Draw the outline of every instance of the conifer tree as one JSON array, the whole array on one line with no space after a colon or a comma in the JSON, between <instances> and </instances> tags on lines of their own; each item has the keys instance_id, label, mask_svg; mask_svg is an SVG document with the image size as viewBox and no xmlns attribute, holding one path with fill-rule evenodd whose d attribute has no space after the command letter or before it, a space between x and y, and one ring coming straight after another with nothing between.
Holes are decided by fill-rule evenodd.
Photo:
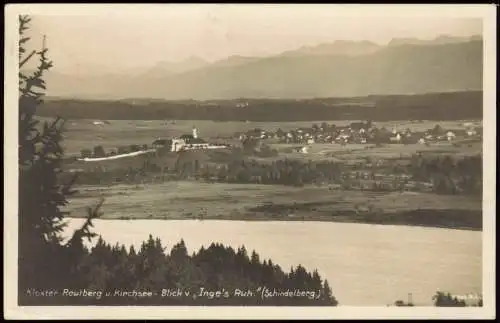
<instances>
[{"instance_id":1,"label":"conifer tree","mask_svg":"<svg viewBox=\"0 0 500 323\"><path fill-rule=\"evenodd\" d=\"M61 145L64 122L58 117L52 123L45 122L42 126L35 116L37 107L43 104L45 86L44 75L53 66L47 55L48 50L43 43L42 50L34 50L27 54L27 49L30 39L26 34L31 18L27 16L19 16L19 100L18 104L19 114L18 156L19 172L18 250L19 286L19 300L22 302L25 289L45 286L53 288L69 274L74 261L83 250L81 240L93 236L89 229L92 225L92 219L99 216L97 209L90 212L87 220L81 228L76 231L68 243L63 244L62 233L65 226L64 219L66 213L61 210L67 203L67 198L75 192L70 188L76 178L65 184L58 183L62 170L62 160L63 150ZM27 72L27 64L38 56L38 64L32 73Z\"/></svg>"}]
</instances>

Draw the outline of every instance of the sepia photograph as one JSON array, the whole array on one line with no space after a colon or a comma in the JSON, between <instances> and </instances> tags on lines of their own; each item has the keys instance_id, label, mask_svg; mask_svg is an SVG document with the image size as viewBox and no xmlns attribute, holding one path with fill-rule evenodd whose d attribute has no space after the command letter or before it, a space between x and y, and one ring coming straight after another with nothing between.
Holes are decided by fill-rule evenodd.
<instances>
[{"instance_id":1,"label":"sepia photograph","mask_svg":"<svg viewBox=\"0 0 500 323\"><path fill-rule=\"evenodd\" d=\"M495 286L496 112L496 7L492 5L176 4L78 4L10 5L5 9L4 190L4 294L5 318L308 318L495 318Z\"/></svg>"}]
</instances>

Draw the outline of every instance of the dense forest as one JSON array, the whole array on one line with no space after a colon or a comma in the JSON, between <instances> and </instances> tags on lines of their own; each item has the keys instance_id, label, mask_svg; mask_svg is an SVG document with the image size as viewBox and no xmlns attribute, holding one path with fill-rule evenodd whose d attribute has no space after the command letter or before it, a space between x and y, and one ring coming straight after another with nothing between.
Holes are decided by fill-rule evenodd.
<instances>
[{"instance_id":1,"label":"dense forest","mask_svg":"<svg viewBox=\"0 0 500 323\"><path fill-rule=\"evenodd\" d=\"M235 107L239 100L207 102L189 101L154 101L135 103L128 101L88 101L84 100L56 99L47 100L37 111L37 115L50 117L59 116L69 119L147 120L207 120L230 121L304 121L327 120L371 120L376 121L399 120L449 120L482 119L482 92L478 91L463 92L435 93L416 95L373 96L360 98L343 98L301 100L257 99L244 99L249 105L245 107Z\"/></svg>"},{"instance_id":2,"label":"dense forest","mask_svg":"<svg viewBox=\"0 0 500 323\"><path fill-rule=\"evenodd\" d=\"M137 251L132 246L128 249L121 245L110 246L100 238L90 251L85 248L76 253L66 250L66 254L60 253L61 263L51 263L52 274L42 281L38 275L29 280L22 302L27 305L161 305L240 305L333 306L338 304L331 292L328 282L322 280L317 272L310 273L300 265L286 273L270 260L261 260L255 250L249 255L243 246L236 250L214 242L207 248L202 247L199 251L189 255L183 240L172 247L170 253L166 253L161 241L150 236ZM36 297L34 290L57 290L59 295L49 298ZM68 270L63 266L73 259L78 261ZM290 296L299 291L307 291L308 295ZM279 291L289 291L288 295L273 294L274 290Z\"/></svg>"}]
</instances>

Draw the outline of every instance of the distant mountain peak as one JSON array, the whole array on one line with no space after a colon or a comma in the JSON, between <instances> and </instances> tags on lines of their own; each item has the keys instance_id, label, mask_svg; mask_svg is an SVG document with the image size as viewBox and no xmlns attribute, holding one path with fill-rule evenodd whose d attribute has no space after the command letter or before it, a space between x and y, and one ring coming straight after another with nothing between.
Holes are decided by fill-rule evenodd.
<instances>
[{"instance_id":1,"label":"distant mountain peak","mask_svg":"<svg viewBox=\"0 0 500 323\"><path fill-rule=\"evenodd\" d=\"M217 61L212 64L211 67L219 67L224 66L228 67L231 66L235 66L259 60L260 59L259 57L255 57L238 55L233 55L226 58Z\"/></svg>"},{"instance_id":2,"label":"distant mountain peak","mask_svg":"<svg viewBox=\"0 0 500 323\"><path fill-rule=\"evenodd\" d=\"M86 76L47 74L48 95L65 97L121 98L125 97L158 98L173 100L195 99L200 100L222 99L243 97L252 98L293 98L362 96L373 94L400 94L472 90L482 90L482 73L483 65L482 43L474 41L478 36L460 38L444 35L433 40L395 39L392 44L411 42L403 51L365 41L341 41L305 47L283 54L264 58L236 55L205 65L195 57L181 62L166 62L135 74ZM420 46L426 44L445 44L437 46Z\"/></svg>"},{"instance_id":3,"label":"distant mountain peak","mask_svg":"<svg viewBox=\"0 0 500 323\"><path fill-rule=\"evenodd\" d=\"M180 62L193 62L208 63L207 61L202 58L198 56L192 55L185 59Z\"/></svg>"},{"instance_id":4,"label":"distant mountain peak","mask_svg":"<svg viewBox=\"0 0 500 323\"><path fill-rule=\"evenodd\" d=\"M291 56L314 55L343 55L352 56L359 55L370 54L380 49L382 47L375 43L365 40L360 41L346 40L337 40L330 43L323 43L316 45L309 45L303 46L295 50L286 51L280 55L283 56Z\"/></svg>"},{"instance_id":5,"label":"distant mountain peak","mask_svg":"<svg viewBox=\"0 0 500 323\"><path fill-rule=\"evenodd\" d=\"M179 61L163 61L156 63L153 67L149 69L148 73L151 74L178 74L197 69L202 68L210 64L210 63L203 59L197 56L191 56Z\"/></svg>"},{"instance_id":6,"label":"distant mountain peak","mask_svg":"<svg viewBox=\"0 0 500 323\"><path fill-rule=\"evenodd\" d=\"M478 40L482 40L482 35L475 35L467 37L452 36L447 34L441 34L434 38L435 39L426 40L415 38L393 38L388 44L388 46L409 45L438 45L447 44L460 43Z\"/></svg>"}]
</instances>

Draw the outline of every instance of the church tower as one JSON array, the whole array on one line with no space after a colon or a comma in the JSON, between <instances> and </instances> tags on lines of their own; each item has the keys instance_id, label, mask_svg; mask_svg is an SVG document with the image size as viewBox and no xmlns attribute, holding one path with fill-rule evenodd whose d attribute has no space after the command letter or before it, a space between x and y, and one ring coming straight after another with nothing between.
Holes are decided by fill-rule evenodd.
<instances>
[{"instance_id":1,"label":"church tower","mask_svg":"<svg viewBox=\"0 0 500 323\"><path fill-rule=\"evenodd\" d=\"M193 138L196 138L194 139L198 138L198 132L197 128L193 126L192 132Z\"/></svg>"}]
</instances>

